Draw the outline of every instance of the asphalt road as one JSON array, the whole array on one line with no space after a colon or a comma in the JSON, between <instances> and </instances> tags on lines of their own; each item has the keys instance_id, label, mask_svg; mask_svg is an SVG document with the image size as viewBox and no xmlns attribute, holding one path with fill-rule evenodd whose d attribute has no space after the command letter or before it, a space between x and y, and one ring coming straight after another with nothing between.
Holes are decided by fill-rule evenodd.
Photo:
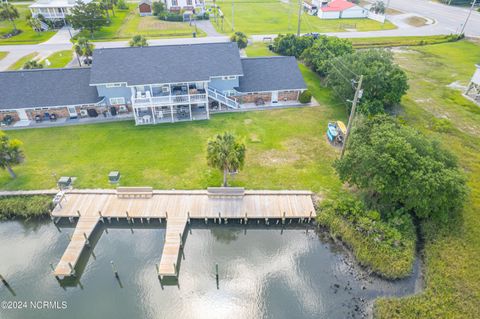
<instances>
[{"instance_id":1,"label":"asphalt road","mask_svg":"<svg viewBox=\"0 0 480 319\"><path fill-rule=\"evenodd\" d=\"M406 26L403 24L399 28L392 30L369 31L363 32L348 32L326 33L329 35L347 38L370 37L435 35L458 33L461 29L469 11L467 8L461 8L449 6L426 0L390 0L390 7L410 14L414 14L427 17L431 19L435 22L430 25L420 27ZM42 59L56 51L70 49L72 46L69 40L70 36L66 30L62 30L49 40L43 43L35 45L0 45L0 51L8 51L9 53L4 59L0 60L0 70L5 70L13 63L23 56L36 51ZM150 45L184 44L197 43L222 42L229 41L228 36L217 35L201 38L191 38L157 39L149 40ZM480 13L473 11L465 30L466 36L480 36ZM96 48L119 47L128 46L128 41L111 42L95 42ZM252 35L253 41L261 41L266 37L274 38L277 35ZM401 16L396 16L392 21L401 18Z\"/></svg>"}]
</instances>

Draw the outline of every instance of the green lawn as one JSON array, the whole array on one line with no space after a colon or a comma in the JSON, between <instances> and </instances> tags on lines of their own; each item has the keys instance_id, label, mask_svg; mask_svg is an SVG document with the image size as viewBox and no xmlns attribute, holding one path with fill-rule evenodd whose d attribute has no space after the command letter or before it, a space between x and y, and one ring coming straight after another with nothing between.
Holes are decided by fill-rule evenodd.
<instances>
[{"instance_id":1,"label":"green lawn","mask_svg":"<svg viewBox=\"0 0 480 319\"><path fill-rule=\"evenodd\" d=\"M130 4L128 10L115 10L115 17L111 16L111 20L110 24L104 27L94 33L93 41L111 41L131 39L135 35L140 34L145 36L148 38L163 38L186 37L192 37L192 33L195 31L195 27L190 26L188 23L180 22L169 22L160 20L155 16L141 17L137 12L135 4ZM78 36L84 36L90 38L90 34L84 31ZM197 36L205 36L204 32L198 29Z\"/></svg>"},{"instance_id":2,"label":"green lawn","mask_svg":"<svg viewBox=\"0 0 480 319\"><path fill-rule=\"evenodd\" d=\"M297 33L298 2L291 0L288 4L279 0L259 0L255 1L249 0L234 0L234 19L235 31L242 31L248 35L259 34ZM387 29L393 29L396 27L388 21L385 25L369 19L346 19L324 20L320 19L316 16L311 16L306 13L302 14L301 32L335 32L348 31L348 29L355 29L359 31L365 31ZM217 0L215 4L219 5L225 17L223 29L220 20L216 24L212 16L211 19L213 24L219 32L223 32L228 34L232 32L232 0Z\"/></svg>"},{"instance_id":3,"label":"green lawn","mask_svg":"<svg viewBox=\"0 0 480 319\"><path fill-rule=\"evenodd\" d=\"M65 50L63 51L59 51L52 54L46 58L50 63L51 64L47 66L44 59L42 62L43 63L45 68L64 68L73 58L73 51L71 50Z\"/></svg>"},{"instance_id":4,"label":"green lawn","mask_svg":"<svg viewBox=\"0 0 480 319\"><path fill-rule=\"evenodd\" d=\"M51 37L56 33L55 31L35 32L31 27L27 25L26 16L29 12L28 5L15 5L19 12L20 18L15 20L16 25L18 29L23 31L20 34L10 38L0 38L0 45L5 44L33 44L43 42L47 40ZM9 21L0 21L0 36L10 33L13 29L13 24Z\"/></svg>"},{"instance_id":5,"label":"green lawn","mask_svg":"<svg viewBox=\"0 0 480 319\"><path fill-rule=\"evenodd\" d=\"M403 116L408 124L412 125L424 133L441 141L444 145L458 156L462 167L467 172L470 195L463 213L455 220L451 220L445 225L425 223L423 229L425 237L426 291L417 296L400 299L383 299L377 303L376 311L379 318L477 318L480 307L480 166L480 107L467 100L461 95L462 91L446 87L455 82L466 86L475 69L475 63L480 62L480 46L464 41L459 42L421 47L395 53L397 60L408 72L410 80L410 90L403 100L404 112ZM438 125L440 118L443 125Z\"/></svg>"},{"instance_id":6,"label":"green lawn","mask_svg":"<svg viewBox=\"0 0 480 319\"><path fill-rule=\"evenodd\" d=\"M208 168L205 160L207 140L219 132L232 131L245 141L247 148L246 166L232 181L232 185L242 185L248 188L297 189L308 189L327 193L340 187L340 183L330 165L338 153L326 141L325 128L330 119L345 119L345 108L334 101L329 91L319 86L318 77L302 66L302 71L316 99L321 102L322 106L294 109L214 115L209 121L204 121L135 127L133 121L31 130L8 131L8 135L23 140L26 159L24 164L14 168L19 177L12 181L5 171L0 171L0 189L24 189L51 188L55 186L52 174L72 176L78 176L75 187L109 187L107 176L110 170L121 170L123 185L148 185L163 189L194 189L221 184L220 172Z\"/></svg>"},{"instance_id":7,"label":"green lawn","mask_svg":"<svg viewBox=\"0 0 480 319\"><path fill-rule=\"evenodd\" d=\"M437 35L435 36L410 36L388 37L362 38L353 38L349 39L352 43L355 48L380 47L387 47L410 46L419 46L451 42L454 38L449 35Z\"/></svg>"},{"instance_id":8,"label":"green lawn","mask_svg":"<svg viewBox=\"0 0 480 319\"><path fill-rule=\"evenodd\" d=\"M9 67L8 70L18 70L22 69L23 65L27 62L35 58L38 54L37 52L32 52L34 53L31 53L22 57Z\"/></svg>"},{"instance_id":9,"label":"green lawn","mask_svg":"<svg viewBox=\"0 0 480 319\"><path fill-rule=\"evenodd\" d=\"M8 52L0 51L0 60L1 60L7 56L8 54Z\"/></svg>"}]
</instances>

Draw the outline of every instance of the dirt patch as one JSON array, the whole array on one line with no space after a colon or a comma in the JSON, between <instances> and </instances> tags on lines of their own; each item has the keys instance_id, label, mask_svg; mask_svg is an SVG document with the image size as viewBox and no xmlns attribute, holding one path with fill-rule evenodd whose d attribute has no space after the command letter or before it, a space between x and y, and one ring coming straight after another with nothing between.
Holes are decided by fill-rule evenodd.
<instances>
[{"instance_id":1,"label":"dirt patch","mask_svg":"<svg viewBox=\"0 0 480 319\"><path fill-rule=\"evenodd\" d=\"M138 31L160 30L171 30L173 26L176 29L188 29L187 25L183 25L182 23L170 22L163 21L158 19L158 18L149 16L151 17L141 17L137 27Z\"/></svg>"},{"instance_id":2,"label":"dirt patch","mask_svg":"<svg viewBox=\"0 0 480 319\"><path fill-rule=\"evenodd\" d=\"M261 141L261 140L257 134L252 133L252 134L249 135L249 138L250 142L255 143L260 143Z\"/></svg>"},{"instance_id":3,"label":"dirt patch","mask_svg":"<svg viewBox=\"0 0 480 319\"><path fill-rule=\"evenodd\" d=\"M413 16L406 19L405 20L406 23L410 25L415 27L419 27L427 25L428 21L428 20L422 17L417 16Z\"/></svg>"},{"instance_id":4,"label":"dirt patch","mask_svg":"<svg viewBox=\"0 0 480 319\"><path fill-rule=\"evenodd\" d=\"M316 151L316 145L309 146L308 142L301 139L289 139L282 143L282 149L274 149L265 151L260 153L256 159L258 162L265 166L290 165L302 160L311 160L313 155Z\"/></svg>"},{"instance_id":5,"label":"dirt patch","mask_svg":"<svg viewBox=\"0 0 480 319\"><path fill-rule=\"evenodd\" d=\"M245 119L244 122L245 125L248 125L254 122L253 121L252 119Z\"/></svg>"}]
</instances>

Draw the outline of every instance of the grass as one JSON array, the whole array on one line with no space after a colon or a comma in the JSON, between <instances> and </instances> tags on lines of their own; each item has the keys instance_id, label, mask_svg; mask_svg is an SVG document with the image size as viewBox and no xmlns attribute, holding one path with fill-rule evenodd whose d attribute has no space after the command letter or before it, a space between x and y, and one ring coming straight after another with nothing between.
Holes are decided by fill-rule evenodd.
<instances>
[{"instance_id":1,"label":"grass","mask_svg":"<svg viewBox=\"0 0 480 319\"><path fill-rule=\"evenodd\" d=\"M71 50L62 50L64 51L59 51L52 54L42 61L42 64L43 62L45 68L63 68L67 66L69 62L71 62L73 58L73 51ZM47 58L50 63L51 64L47 66L45 62Z\"/></svg>"},{"instance_id":2,"label":"grass","mask_svg":"<svg viewBox=\"0 0 480 319\"><path fill-rule=\"evenodd\" d=\"M291 0L287 3L277 0L256 1L246 0L235 0L234 5L234 20L235 30L244 32L248 35L259 34L296 33L297 29L298 2ZM355 29L359 31L367 31L387 29L393 29L396 27L388 21L383 25L378 22L368 19L345 19L323 20L315 16L311 16L307 14L302 14L301 33L314 32L335 32L348 31L348 29ZM217 24L211 16L211 20L217 31L229 34L232 32L232 0L219 0L215 3L220 6L225 18L223 29L220 20Z\"/></svg>"},{"instance_id":3,"label":"grass","mask_svg":"<svg viewBox=\"0 0 480 319\"><path fill-rule=\"evenodd\" d=\"M38 195L33 196L22 196L4 197L0 197L0 221L8 219L17 218L28 219L37 217L48 216L52 207L52 197L48 196Z\"/></svg>"},{"instance_id":4,"label":"grass","mask_svg":"<svg viewBox=\"0 0 480 319\"><path fill-rule=\"evenodd\" d=\"M19 12L20 18L15 20L16 28L23 31L19 34L10 38L1 38L1 36L9 33L13 31L13 24L9 21L0 21L0 45L5 44L5 45L20 44L34 44L46 41L50 38L56 33L55 31L35 32L27 23L26 17L29 12L28 5L15 5Z\"/></svg>"},{"instance_id":5,"label":"grass","mask_svg":"<svg viewBox=\"0 0 480 319\"><path fill-rule=\"evenodd\" d=\"M0 51L0 60L1 60L7 56L8 54L8 52Z\"/></svg>"},{"instance_id":6,"label":"grass","mask_svg":"<svg viewBox=\"0 0 480 319\"><path fill-rule=\"evenodd\" d=\"M466 41L428 46L396 53L397 60L402 67L407 70L410 80L410 90L402 102L405 121L427 135L439 140L459 157L460 164L467 174L470 195L462 214L443 225L427 222L422 225L425 242L425 249L426 289L422 294L400 299L382 299L376 302L375 312L377 318L477 318L480 304L480 221L478 214L480 207L480 107L464 98L461 91L448 87L453 81L466 86L480 58L480 46ZM438 130L436 124L439 119L450 123L448 130Z\"/></svg>"},{"instance_id":7,"label":"grass","mask_svg":"<svg viewBox=\"0 0 480 319\"><path fill-rule=\"evenodd\" d=\"M138 34L146 36L148 38L162 38L185 37L192 37L192 33L195 31L195 27L183 22L169 22L160 20L156 17L152 16L141 17L136 10L136 4L130 4L128 10L115 10L115 17L110 15L111 21L109 25L101 28L101 30L94 32L93 41L106 41L127 40ZM77 36L82 36L90 38L90 32L83 31ZM200 37L206 35L202 30L198 29L196 35Z\"/></svg>"},{"instance_id":8,"label":"grass","mask_svg":"<svg viewBox=\"0 0 480 319\"><path fill-rule=\"evenodd\" d=\"M31 53L22 57L10 66L9 66L8 70L18 70L22 69L23 65L27 62L35 58L38 54L38 52L34 52L32 53Z\"/></svg>"},{"instance_id":9,"label":"grass","mask_svg":"<svg viewBox=\"0 0 480 319\"><path fill-rule=\"evenodd\" d=\"M352 43L354 47L359 49L369 47L388 47L411 46L419 46L435 44L450 42L454 41L454 37L447 35L437 35L433 36L410 36L388 37L364 38L353 38L349 39Z\"/></svg>"},{"instance_id":10,"label":"grass","mask_svg":"<svg viewBox=\"0 0 480 319\"><path fill-rule=\"evenodd\" d=\"M345 108L336 102L329 90L320 86L318 76L302 65L301 69L312 93L321 106L278 110L214 115L209 121L204 121L137 127L131 121L101 124L41 129L9 131L8 135L23 140L26 159L24 163L14 168L19 178L12 180L5 171L0 171L0 189L38 189L55 187L55 182L52 173L62 176L76 176L75 186L80 188L95 187L112 187L107 180L108 171L118 170L122 173L121 185L148 185L162 189L196 189L221 184L221 173L208 167L206 161L206 145L209 138L224 131L231 131L244 140L247 148L246 165L230 184L259 189L306 189L326 193L337 191L341 185L330 164L338 154L325 140L325 128L329 119L345 119ZM46 143L52 140L56 143Z\"/></svg>"}]
</instances>

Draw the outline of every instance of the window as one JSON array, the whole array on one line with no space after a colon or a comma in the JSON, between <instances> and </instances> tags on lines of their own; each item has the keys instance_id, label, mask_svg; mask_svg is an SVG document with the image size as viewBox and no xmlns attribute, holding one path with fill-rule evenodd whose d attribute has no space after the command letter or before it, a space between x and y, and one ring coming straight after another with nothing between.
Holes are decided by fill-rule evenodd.
<instances>
[{"instance_id":1,"label":"window","mask_svg":"<svg viewBox=\"0 0 480 319\"><path fill-rule=\"evenodd\" d=\"M178 0L171 0L172 6L178 6Z\"/></svg>"},{"instance_id":2,"label":"window","mask_svg":"<svg viewBox=\"0 0 480 319\"><path fill-rule=\"evenodd\" d=\"M120 83L108 83L110 84L106 84L106 88L109 88L120 87L123 85Z\"/></svg>"},{"instance_id":3,"label":"window","mask_svg":"<svg viewBox=\"0 0 480 319\"><path fill-rule=\"evenodd\" d=\"M236 76L223 76L222 79L225 80L231 80L236 79Z\"/></svg>"},{"instance_id":4,"label":"window","mask_svg":"<svg viewBox=\"0 0 480 319\"><path fill-rule=\"evenodd\" d=\"M187 5L190 6L192 5L192 0L187 0Z\"/></svg>"},{"instance_id":5,"label":"window","mask_svg":"<svg viewBox=\"0 0 480 319\"><path fill-rule=\"evenodd\" d=\"M113 97L115 98L110 98L109 100L111 105L118 105L125 104L125 98L123 97Z\"/></svg>"}]
</instances>

